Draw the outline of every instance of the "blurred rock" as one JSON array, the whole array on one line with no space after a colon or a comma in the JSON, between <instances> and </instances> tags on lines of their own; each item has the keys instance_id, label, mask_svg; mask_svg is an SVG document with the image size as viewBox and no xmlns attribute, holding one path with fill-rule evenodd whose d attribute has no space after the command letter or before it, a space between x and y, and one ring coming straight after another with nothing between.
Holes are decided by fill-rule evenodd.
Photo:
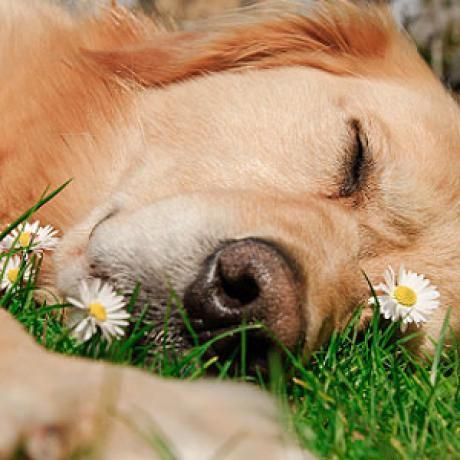
<instances>
[{"instance_id":1,"label":"blurred rock","mask_svg":"<svg viewBox=\"0 0 460 460\"><path fill-rule=\"evenodd\" d=\"M180 20L193 20L212 16L226 10L235 9L251 2L236 0L220 0L216 1L208 0L155 0L155 8L161 13L166 14Z\"/></svg>"},{"instance_id":2,"label":"blurred rock","mask_svg":"<svg viewBox=\"0 0 460 460\"><path fill-rule=\"evenodd\" d=\"M392 7L393 13L398 22L404 25L412 22L420 17L423 7L422 0L391 0L390 2Z\"/></svg>"},{"instance_id":3,"label":"blurred rock","mask_svg":"<svg viewBox=\"0 0 460 460\"><path fill-rule=\"evenodd\" d=\"M392 7L396 17L407 29L434 70L452 88L460 90L460 1L436 0L392 0Z\"/></svg>"},{"instance_id":4,"label":"blurred rock","mask_svg":"<svg viewBox=\"0 0 460 460\"><path fill-rule=\"evenodd\" d=\"M124 6L128 8L134 8L139 4L138 0L118 0L114 1L110 0L48 0L52 3L56 3L62 5L75 14L93 14L103 8L115 3L119 5Z\"/></svg>"}]
</instances>

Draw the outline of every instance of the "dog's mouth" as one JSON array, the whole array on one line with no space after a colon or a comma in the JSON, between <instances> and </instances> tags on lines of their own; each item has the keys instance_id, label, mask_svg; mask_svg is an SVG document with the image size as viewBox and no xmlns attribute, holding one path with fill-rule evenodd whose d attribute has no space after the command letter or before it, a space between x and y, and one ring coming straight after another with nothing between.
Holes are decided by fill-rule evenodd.
<instances>
[{"instance_id":1,"label":"dog's mouth","mask_svg":"<svg viewBox=\"0 0 460 460\"><path fill-rule=\"evenodd\" d=\"M187 304L178 300L176 294L172 294L169 301L154 305L149 305L143 313L141 307L142 303L137 302L133 316L133 324L127 334L134 334L135 329L146 328L146 333L139 339L138 344L148 350L152 359L163 359L181 361L193 357L196 363L201 361L201 365L207 368L207 363L214 363L207 371L212 373L225 366L229 372L241 374L243 372L249 375L266 374L268 356L274 349L282 355L284 346L270 330L261 322L257 321L237 323L211 328L203 319L191 317L187 308ZM138 321L143 321L139 326Z\"/></svg>"},{"instance_id":2,"label":"dog's mouth","mask_svg":"<svg viewBox=\"0 0 460 460\"><path fill-rule=\"evenodd\" d=\"M274 348L295 349L303 338L304 326L301 313L300 288L290 264L276 246L263 240L249 239L225 241L206 259L196 277L180 295L172 295L173 301L157 304L146 311L146 318L158 323L145 340L168 349L181 352L196 347L199 355L205 359L235 360L240 363L246 360L245 369L261 368L266 361L268 352ZM141 295L148 299L153 297L153 292L144 291Z\"/></svg>"},{"instance_id":3,"label":"dog's mouth","mask_svg":"<svg viewBox=\"0 0 460 460\"><path fill-rule=\"evenodd\" d=\"M277 353L281 356L285 356L283 350L279 343L261 328L252 329L250 324L237 327L212 331L196 330L190 335L190 331L184 328L180 329L167 328L154 330L141 341L149 347L152 358L159 355L167 359L188 362L191 357L197 366L212 374L221 371L223 367L230 373L234 374L257 375L266 375L268 368L269 357L271 353Z\"/></svg>"}]
</instances>

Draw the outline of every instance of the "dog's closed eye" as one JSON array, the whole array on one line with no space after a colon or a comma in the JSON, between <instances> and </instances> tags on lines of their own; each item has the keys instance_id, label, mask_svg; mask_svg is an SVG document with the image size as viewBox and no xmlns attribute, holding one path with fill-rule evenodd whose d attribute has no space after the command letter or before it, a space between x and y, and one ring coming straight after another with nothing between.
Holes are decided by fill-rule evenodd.
<instances>
[{"instance_id":1,"label":"dog's closed eye","mask_svg":"<svg viewBox=\"0 0 460 460\"><path fill-rule=\"evenodd\" d=\"M369 149L367 138L358 120L352 119L349 124L351 143L345 155L340 176L341 182L339 192L339 197L349 197L363 189L366 183L372 162Z\"/></svg>"}]
</instances>

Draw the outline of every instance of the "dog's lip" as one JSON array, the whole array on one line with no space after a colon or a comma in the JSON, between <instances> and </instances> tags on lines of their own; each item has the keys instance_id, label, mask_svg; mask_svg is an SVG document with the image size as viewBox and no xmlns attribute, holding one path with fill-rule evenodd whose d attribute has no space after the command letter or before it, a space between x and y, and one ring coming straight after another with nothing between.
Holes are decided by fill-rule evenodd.
<instances>
[{"instance_id":1,"label":"dog's lip","mask_svg":"<svg viewBox=\"0 0 460 460\"><path fill-rule=\"evenodd\" d=\"M108 220L116 215L119 211L119 209L115 208L110 210L95 224L94 225L89 233L88 238L88 242L92 237L98 228L99 227Z\"/></svg>"}]
</instances>

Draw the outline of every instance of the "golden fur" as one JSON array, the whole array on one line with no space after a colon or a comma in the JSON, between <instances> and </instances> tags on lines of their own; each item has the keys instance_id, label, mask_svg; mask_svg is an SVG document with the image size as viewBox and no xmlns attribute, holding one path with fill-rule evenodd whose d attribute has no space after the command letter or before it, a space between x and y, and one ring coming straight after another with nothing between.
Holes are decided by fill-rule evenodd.
<instances>
[{"instance_id":1,"label":"golden fur","mask_svg":"<svg viewBox=\"0 0 460 460\"><path fill-rule=\"evenodd\" d=\"M61 198L48 207L49 219L64 228L86 213L94 201L91 196L82 197L86 190L96 194L104 192L96 188L101 181L91 174L107 153L101 139L117 131L136 91L124 81L112 77L136 81L146 86L163 85L212 72L298 65L305 65L338 74L366 75L387 74L433 80L428 70L415 55L416 51L399 33L385 8L361 8L343 1L323 4L304 17L293 13L261 15L264 20L239 26L237 17L223 30L165 33L160 26L121 10L114 9L101 19L92 19L76 23L62 12L36 5L27 7L7 2L2 8L2 14L11 16L11 25L0 32L2 40L1 57L10 64L1 71L0 78L8 81L9 89L2 97L4 122L0 128L3 141L2 170L2 195L7 203L1 210L0 221L8 221L37 198L46 186L56 186L70 177L79 177L73 187L75 193L65 192ZM74 217L68 216L68 209L60 209L58 201L74 211ZM24 179L33 176L35 180L23 187ZM12 40L19 41L15 49L7 45ZM78 204L72 200L79 195Z\"/></svg>"},{"instance_id":2,"label":"golden fur","mask_svg":"<svg viewBox=\"0 0 460 460\"><path fill-rule=\"evenodd\" d=\"M17 46L2 45L0 55L10 65L3 69L0 78L8 81L8 91L2 95L2 182L0 191L5 199L0 218L8 222L35 201L47 186L55 187L70 178L76 179L68 189L39 213L39 217L65 231L79 222L94 208L105 209L102 204L131 176L136 161L147 161L131 152L142 148L146 136L162 145L161 137L178 136L160 119L148 129L144 117L154 117L158 107L164 106L162 92L147 88L164 87L180 81L199 81L199 77L227 71L240 75L248 71L305 67L320 70L348 81L345 77L402 85L409 85L425 93L431 108L456 121L458 110L417 54L415 48L397 29L384 6L358 7L344 0L305 9L296 4L287 10L257 10L250 19L240 23L237 15L219 29L207 26L184 32L167 31L161 25L116 8L100 19L76 21L50 8L10 3L2 6L3 14L11 17L11 24L0 32L4 45L15 39ZM397 250L420 263L415 264L422 273L427 257L419 251L420 239L426 214L416 214L425 204L408 209L396 199L379 209L381 221L370 211L375 204L370 203L363 214L358 214L361 228L372 229L372 234L361 235L363 258L358 254L346 262L341 273L321 275L318 285L340 278L331 299L322 298L316 313L309 312L310 347L314 347L329 335L331 327L339 327L349 316L349 310L361 297L364 283L356 280L359 265L377 279L385 261L392 258ZM420 177L433 182L431 190L441 188L450 213L456 213L457 189L442 185L450 165L448 159L445 166L438 160L438 170L420 170ZM298 260L309 260L297 242L288 242L300 238L297 225L286 222L267 236L281 239ZM450 156L456 149L458 126L432 119L430 129L442 136ZM191 167L174 193L186 194L213 188ZM86 250L76 242L85 239L85 231L78 230L78 238L70 233L58 258L58 268L67 258ZM155 190L134 188L130 191L157 201L168 195L172 186L159 180ZM311 198L296 198L285 195L286 204L308 206ZM166 159L158 155L152 168L160 172ZM337 196L328 186L319 192L327 199ZM443 274L453 266L449 257L439 272ZM429 200L428 191L416 190L420 199ZM334 219L345 220L344 228L351 226L348 216L338 216ZM312 278L312 262L308 262L306 277ZM348 299L347 308L330 305ZM420 186L408 181L405 192ZM452 231L438 228L436 240L442 239L442 232ZM350 263L356 259L363 259L351 271ZM250 220L239 229L260 224ZM143 102L157 95L150 108ZM432 135L425 135L424 141L428 149ZM253 197L258 208L257 195L261 190L254 190ZM337 244L336 236L331 238L331 245ZM157 113L161 118L174 115ZM278 200L280 191L273 187ZM325 207L327 201L314 205ZM420 169L424 162L413 167Z\"/></svg>"},{"instance_id":3,"label":"golden fur","mask_svg":"<svg viewBox=\"0 0 460 460\"><path fill-rule=\"evenodd\" d=\"M46 186L55 187L71 177L76 179L70 187L39 214L41 218L65 230L81 220L93 208L104 201L132 167L133 158L125 139L138 144L145 141L137 135L136 117L142 118L139 99L145 87L159 87L223 71L240 73L250 70L303 66L318 69L333 75L401 83L410 80L410 85L437 96L433 106L456 116L456 107L442 91L439 84L416 53L415 48L399 32L384 7L359 7L345 1L323 4L302 15L296 3L286 12L257 10L250 19L240 23L236 17L218 28L206 26L185 32L170 32L143 18L137 18L122 10L113 10L105 17L76 23L65 15L40 7L2 6L12 18L13 26L2 31L2 43L13 39L19 42L17 48L3 47L1 56L15 68L14 79L6 69L9 89L1 98L5 122L1 125L3 178L1 192L6 204L2 209L2 220L7 221L32 204ZM387 221L396 227L374 228L373 245L367 252L379 251L383 256L413 240L412 235L422 230L419 216L410 214L415 210L394 210L395 203L389 203L385 211ZM26 21L27 35L19 37L15 21ZM439 124L439 133L448 130L446 142L456 130ZM456 199L456 190L444 191L446 198ZM316 327L315 337L324 326L324 314ZM336 290L334 303L344 295L342 288ZM344 282L347 292L357 284ZM349 316L341 314L336 323L340 324ZM373 216L367 215L365 225L370 226ZM26 8L35 12L21 16ZM161 196L160 186L152 196ZM329 192L325 189L321 193L326 197ZM301 258L297 248L292 251ZM195 181L200 182L198 170Z\"/></svg>"},{"instance_id":4,"label":"golden fur","mask_svg":"<svg viewBox=\"0 0 460 460\"><path fill-rule=\"evenodd\" d=\"M363 9L348 2L340 1L328 3L309 9L298 4L296 9L286 12L286 7L269 9L255 8L251 22L238 23L239 17L229 18L219 26L205 27L189 33L170 33L165 41L146 43L132 47L128 46L121 50L92 51L92 57L111 72L126 78L135 80L146 86L161 85L207 73L230 70L263 69L285 66L309 66L340 75L363 75L382 74L402 76L427 76L427 68L417 59L411 59L416 52L412 44L402 36L385 6ZM406 65L408 60L412 61L410 66Z\"/></svg>"},{"instance_id":5,"label":"golden fur","mask_svg":"<svg viewBox=\"0 0 460 460\"><path fill-rule=\"evenodd\" d=\"M47 279L64 295L74 295L79 281L89 276L102 276L128 292L139 280L149 287L144 298L158 318L170 282L181 296L207 258L221 241L254 237L273 241L290 255L298 272L294 288L300 305L289 305L287 318L275 310L277 335L291 346L301 330L305 335L305 352L316 348L347 321L359 302L366 301L369 291L361 269L377 284L387 264L403 265L429 277L440 289L442 304L423 331L436 338L449 305L453 332L460 333L458 274L460 270L459 228L460 113L458 108L381 6L357 6L347 1L321 2L313 8L264 9L225 20L220 28L206 24L184 31L169 31L160 24L115 8L103 17L81 21L38 1L0 2L1 114L1 221L9 222L35 203L46 187L54 188L73 177L73 183L39 213L39 219L58 228L65 234ZM239 427L248 435L234 458L286 458L286 450L273 417L260 416L270 404L245 388L164 382L132 370L49 355L34 345L4 311L0 323L0 457L9 456L21 445L30 458L65 458L75 446L100 439L99 458L151 458L151 453L122 423L106 424L112 410L103 397L108 372L123 384L114 408L125 415L140 404L148 415L159 421L186 459L213 452ZM369 156L364 184L350 189L343 185L344 166L357 137L365 136ZM188 421L198 413L203 416L198 423ZM213 414L226 414L217 425ZM431 346L422 336L419 343Z\"/></svg>"}]
</instances>

